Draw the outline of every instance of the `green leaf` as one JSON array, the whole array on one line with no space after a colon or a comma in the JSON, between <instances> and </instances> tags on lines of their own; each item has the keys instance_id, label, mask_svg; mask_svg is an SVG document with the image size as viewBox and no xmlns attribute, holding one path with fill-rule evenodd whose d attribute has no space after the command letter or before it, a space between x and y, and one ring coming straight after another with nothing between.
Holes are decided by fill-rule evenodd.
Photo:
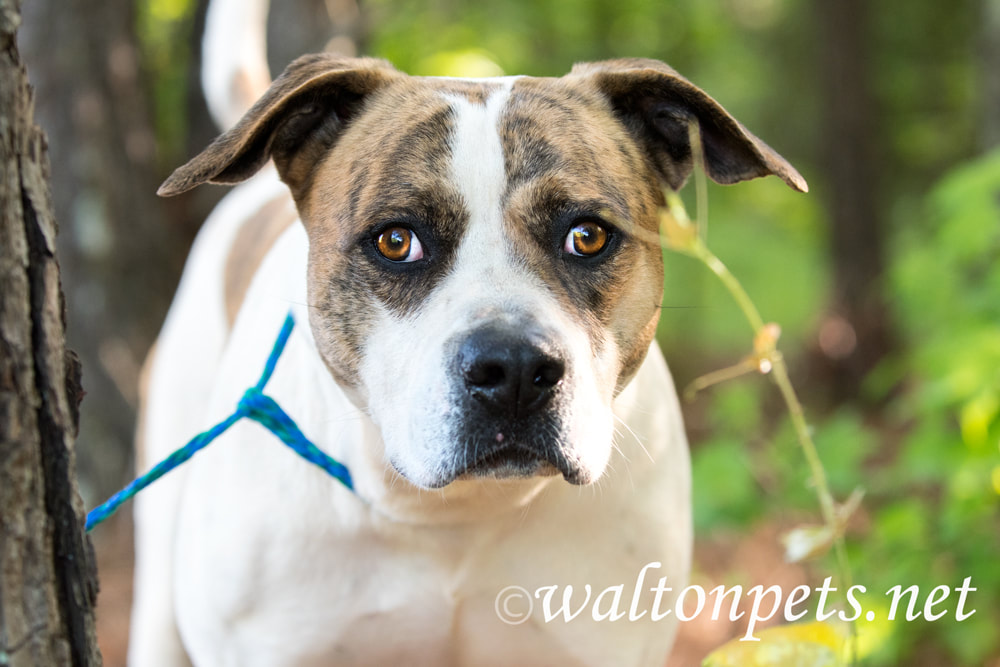
<instances>
[{"instance_id":1,"label":"green leaf","mask_svg":"<svg viewBox=\"0 0 1000 667\"><path fill-rule=\"evenodd\" d=\"M702 667L838 667L844 664L839 658L845 641L839 630L831 624L822 621L773 627L754 633L761 640L757 642L732 640L710 654L702 663Z\"/></svg>"}]
</instances>

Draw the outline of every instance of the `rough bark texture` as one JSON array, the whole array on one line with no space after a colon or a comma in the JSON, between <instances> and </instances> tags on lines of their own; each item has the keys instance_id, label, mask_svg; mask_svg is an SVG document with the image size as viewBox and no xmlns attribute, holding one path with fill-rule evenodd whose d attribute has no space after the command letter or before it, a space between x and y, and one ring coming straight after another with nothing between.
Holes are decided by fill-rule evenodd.
<instances>
[{"instance_id":1,"label":"rough bark texture","mask_svg":"<svg viewBox=\"0 0 1000 667\"><path fill-rule=\"evenodd\" d=\"M154 195L160 180L150 99L153 87L145 74L135 34L137 19L133 0L33 0L25 4L19 43L37 97L37 120L49 138L54 211L63 228L57 244L67 297L67 341L78 352L86 372L88 400L84 406L80 439L80 486L91 504L104 499L131 475L131 455L138 370L169 302L191 233L182 224L167 224L167 211L174 211L182 221L185 202L163 202Z\"/></svg>"},{"instance_id":2,"label":"rough bark texture","mask_svg":"<svg viewBox=\"0 0 1000 667\"><path fill-rule=\"evenodd\" d=\"M79 445L79 483L90 504L102 501L130 478L139 369L161 324L193 237L226 188L200 188L177 198L161 199L154 194L161 181L177 166L202 150L219 132L209 117L201 92L200 55L207 0L198 0L191 30L180 29L192 56L176 86L185 86L186 106L179 139L169 143L157 138L155 115L158 71L149 60L137 32L137 4L132 0L34 0L26 4L19 42L36 91L37 119L49 137L55 212L64 227L57 243L68 301L68 344L78 351L86 372L88 399L84 406ZM362 24L355 0L298 0L272 3L269 49L275 75L301 53L321 50L333 35L341 50L352 51Z\"/></svg>"},{"instance_id":3,"label":"rough bark texture","mask_svg":"<svg viewBox=\"0 0 1000 667\"><path fill-rule=\"evenodd\" d=\"M0 665L16 667L101 665L96 643L93 612L96 596L96 575L89 541L83 529L83 509L76 486L73 448L79 392L79 366L65 348L64 309L55 254L55 225L48 186L48 168L44 135L34 122L32 97L16 46L16 31L20 21L20 0L0 0L0 269L0 522Z\"/></svg>"}]
</instances>

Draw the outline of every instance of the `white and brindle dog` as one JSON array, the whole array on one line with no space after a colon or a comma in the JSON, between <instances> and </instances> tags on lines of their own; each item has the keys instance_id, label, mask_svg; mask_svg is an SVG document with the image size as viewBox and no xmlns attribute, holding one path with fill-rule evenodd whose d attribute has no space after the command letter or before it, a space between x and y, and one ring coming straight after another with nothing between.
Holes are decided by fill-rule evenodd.
<instances>
[{"instance_id":1,"label":"white and brindle dog","mask_svg":"<svg viewBox=\"0 0 1000 667\"><path fill-rule=\"evenodd\" d=\"M688 451L672 380L654 340L663 290L663 259L655 238L663 188L680 188L693 168L687 122L699 122L708 174L722 184L775 173L799 191L807 188L799 173L703 92L660 61L622 60L579 65L563 78L438 79L406 76L382 60L305 56L291 65L236 125L164 183L161 193L176 194L206 182L232 184L244 181L212 215L196 242L153 360L142 430L147 465L230 413L244 390L254 384L289 308L299 322L267 390L320 448L347 465L356 481L356 495L296 456L259 425L242 421L180 471L148 490L137 504L137 587L131 656L134 665L663 665L676 631L675 614L653 622L654 583L666 576L665 611L686 583L692 540ZM640 618L596 621L589 608L573 620L546 620L540 598L526 622L511 626L497 617L497 593L512 584L530 591L557 585L556 603L572 585L574 610L591 590L624 585L619 608ZM658 562L632 603L632 587L645 564ZM525 598L506 611L528 610Z\"/></svg>"}]
</instances>

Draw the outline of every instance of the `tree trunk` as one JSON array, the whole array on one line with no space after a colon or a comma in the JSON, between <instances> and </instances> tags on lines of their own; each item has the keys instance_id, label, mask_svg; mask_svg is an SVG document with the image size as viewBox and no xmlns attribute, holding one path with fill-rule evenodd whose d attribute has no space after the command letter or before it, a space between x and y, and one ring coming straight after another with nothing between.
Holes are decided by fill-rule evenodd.
<instances>
[{"instance_id":1,"label":"tree trunk","mask_svg":"<svg viewBox=\"0 0 1000 667\"><path fill-rule=\"evenodd\" d=\"M89 399L84 406L80 440L80 485L90 501L100 500L117 489L130 474L138 370L165 313L189 241L182 226L167 224L167 210L183 202L162 203L154 194L160 180L157 171L157 142L151 110L152 83L146 79L136 35L136 3L131 0L33 0L25 5L20 43L37 95L37 119L50 139L54 211L63 228L58 245L67 296L68 342L79 352L84 368Z\"/></svg>"},{"instance_id":2,"label":"tree trunk","mask_svg":"<svg viewBox=\"0 0 1000 667\"><path fill-rule=\"evenodd\" d=\"M117 489L130 474L138 376L141 363L162 322L193 236L225 190L220 188L202 188L164 201L154 191L171 170L202 150L219 132L208 116L200 86L200 52L207 0L198 0L191 30L179 30L192 56L176 85L185 87L187 103L178 136L169 142L158 136L154 114L162 73L147 59L137 33L137 4L132 0L34 0L26 5L21 45L38 97L38 121L50 137L55 213L64 226L58 245L68 298L68 338L87 370L87 393L80 437L80 483L87 498L96 503ZM275 75L295 56L322 49L332 35L342 47L361 30L356 0L298 0L272 3L270 48Z\"/></svg>"},{"instance_id":3,"label":"tree trunk","mask_svg":"<svg viewBox=\"0 0 1000 667\"><path fill-rule=\"evenodd\" d=\"M272 77L276 77L290 62L301 55L329 50L347 56L355 56L363 53L364 42L362 14L358 0L297 0L293 2L282 2L272 0L269 6L267 36L268 61Z\"/></svg>"},{"instance_id":4,"label":"tree trunk","mask_svg":"<svg viewBox=\"0 0 1000 667\"><path fill-rule=\"evenodd\" d=\"M881 170L878 108L868 78L871 59L867 0L815 0L816 15L819 22L820 84L824 146L824 169L828 186L826 194L829 216L829 235L834 277L833 312L820 330L820 344L824 359L826 382L835 401L856 398L862 380L891 347L890 319L883 291L883 275L885 268L883 212L880 208L879 190Z\"/></svg>"},{"instance_id":5,"label":"tree trunk","mask_svg":"<svg viewBox=\"0 0 1000 667\"><path fill-rule=\"evenodd\" d=\"M73 442L75 435L79 389L79 366L65 348L64 308L55 253L55 227L48 186L48 165L44 135L34 123L32 94L16 46L16 31L20 21L20 0L0 0L0 215L0 400L0 664L13 667L100 665L93 615L97 587L91 547L83 527L83 507L76 487Z\"/></svg>"}]
</instances>

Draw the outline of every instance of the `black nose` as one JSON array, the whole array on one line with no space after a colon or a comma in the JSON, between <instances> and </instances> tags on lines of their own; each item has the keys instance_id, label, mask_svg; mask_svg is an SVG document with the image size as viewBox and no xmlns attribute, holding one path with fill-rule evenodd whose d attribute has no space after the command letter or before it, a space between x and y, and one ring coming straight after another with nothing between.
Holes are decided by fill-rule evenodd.
<instances>
[{"instance_id":1,"label":"black nose","mask_svg":"<svg viewBox=\"0 0 1000 667\"><path fill-rule=\"evenodd\" d=\"M549 401L565 372L565 364L557 353L548 351L532 341L522 332L510 328L486 327L473 332L459 346L457 361L458 370L469 393L491 411L507 417L520 418L538 410Z\"/></svg>"}]
</instances>

